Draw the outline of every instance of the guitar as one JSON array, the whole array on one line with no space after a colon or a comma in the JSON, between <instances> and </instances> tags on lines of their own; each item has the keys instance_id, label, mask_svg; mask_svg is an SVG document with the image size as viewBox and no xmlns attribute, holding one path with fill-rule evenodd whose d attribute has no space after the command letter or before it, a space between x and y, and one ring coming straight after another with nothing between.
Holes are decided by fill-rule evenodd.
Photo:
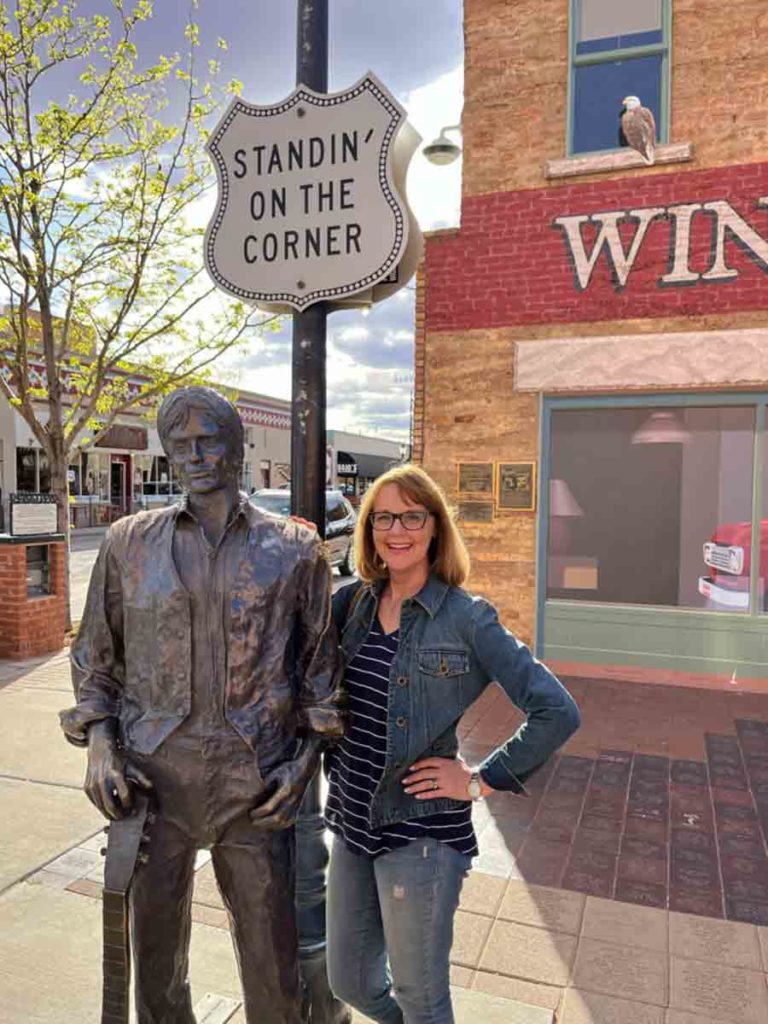
<instances>
[{"instance_id":1,"label":"guitar","mask_svg":"<svg viewBox=\"0 0 768 1024\"><path fill-rule=\"evenodd\" d=\"M108 841L105 853L105 871L103 897L103 984L101 1024L129 1024L131 966L129 928L129 889L136 866L147 857L139 848L149 838L143 829L153 821L148 794L134 787L132 812L124 818L113 821L107 827Z\"/></svg>"}]
</instances>

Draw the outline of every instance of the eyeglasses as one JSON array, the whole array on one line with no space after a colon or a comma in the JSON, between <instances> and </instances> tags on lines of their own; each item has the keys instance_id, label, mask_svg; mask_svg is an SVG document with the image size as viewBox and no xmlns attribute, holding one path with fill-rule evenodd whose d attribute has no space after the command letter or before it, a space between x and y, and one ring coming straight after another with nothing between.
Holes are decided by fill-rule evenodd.
<instances>
[{"instance_id":1,"label":"eyeglasses","mask_svg":"<svg viewBox=\"0 0 768 1024\"><path fill-rule=\"evenodd\" d=\"M410 510L405 512L396 514L386 511L370 513L369 520L373 529L379 531L386 531L392 528L397 519L406 530L415 531L423 528L430 513L425 510Z\"/></svg>"}]
</instances>

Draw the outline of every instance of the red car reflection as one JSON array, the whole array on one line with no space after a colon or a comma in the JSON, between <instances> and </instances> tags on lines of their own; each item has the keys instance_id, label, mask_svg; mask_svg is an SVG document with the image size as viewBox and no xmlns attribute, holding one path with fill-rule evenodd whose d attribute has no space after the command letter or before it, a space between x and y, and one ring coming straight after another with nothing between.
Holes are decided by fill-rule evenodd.
<instances>
[{"instance_id":1,"label":"red car reflection","mask_svg":"<svg viewBox=\"0 0 768 1024\"><path fill-rule=\"evenodd\" d=\"M704 562L710 569L709 575L700 577L698 587L699 593L705 597L715 606L722 609L747 611L749 607L751 522L718 525L710 541L706 542L703 547ZM763 520L761 526L760 563L760 599L763 597L763 582L768 571L768 520Z\"/></svg>"}]
</instances>

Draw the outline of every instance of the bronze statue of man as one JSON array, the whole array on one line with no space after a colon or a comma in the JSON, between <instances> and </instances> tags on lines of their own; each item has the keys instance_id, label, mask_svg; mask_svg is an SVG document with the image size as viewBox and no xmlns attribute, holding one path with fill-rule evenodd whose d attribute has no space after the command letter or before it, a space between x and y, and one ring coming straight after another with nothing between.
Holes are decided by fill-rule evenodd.
<instances>
[{"instance_id":1,"label":"bronze statue of man","mask_svg":"<svg viewBox=\"0 0 768 1024\"><path fill-rule=\"evenodd\" d=\"M130 891L138 1024L195 1024L187 974L194 861L198 849L207 848L230 917L248 1024L299 1024L301 1018L294 897L294 823L305 787L315 772L322 744L342 732L337 683L337 649L330 616L330 569L316 534L300 525L263 516L237 488L243 457L243 427L235 407L211 388L189 387L174 391L163 402L158 414L159 437L184 491L181 504L128 517L111 526L94 567L83 622L72 652L77 706L61 714L66 738L88 748L86 794L106 817L119 818L130 810L132 784L152 789L155 808L147 862L138 866Z\"/></svg>"}]
</instances>

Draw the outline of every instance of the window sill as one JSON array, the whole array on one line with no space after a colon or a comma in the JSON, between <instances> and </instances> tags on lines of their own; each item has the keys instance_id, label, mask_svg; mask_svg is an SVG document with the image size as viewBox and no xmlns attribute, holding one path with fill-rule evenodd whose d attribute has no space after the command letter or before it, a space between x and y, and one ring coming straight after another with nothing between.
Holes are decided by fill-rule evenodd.
<instances>
[{"instance_id":1,"label":"window sill","mask_svg":"<svg viewBox=\"0 0 768 1024\"><path fill-rule=\"evenodd\" d=\"M545 175L547 179L555 179L579 176L588 174L607 173L642 167L685 162L692 160L692 145L688 141L678 143L661 144L656 147L654 165L646 165L640 154L630 149L548 160L545 166Z\"/></svg>"}]
</instances>

